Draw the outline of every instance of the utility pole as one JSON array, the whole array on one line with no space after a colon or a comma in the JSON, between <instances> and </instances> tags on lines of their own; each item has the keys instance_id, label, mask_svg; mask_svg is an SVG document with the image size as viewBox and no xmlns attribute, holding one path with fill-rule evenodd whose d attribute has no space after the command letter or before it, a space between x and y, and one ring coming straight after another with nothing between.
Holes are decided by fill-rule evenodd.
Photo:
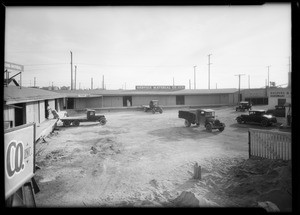
<instances>
[{"instance_id":1,"label":"utility pole","mask_svg":"<svg viewBox=\"0 0 300 215\"><path fill-rule=\"evenodd\" d=\"M216 84L216 90L217 88L217 82Z\"/></svg>"},{"instance_id":2,"label":"utility pole","mask_svg":"<svg viewBox=\"0 0 300 215\"><path fill-rule=\"evenodd\" d=\"M53 81L52 84L52 90L54 90L53 85Z\"/></svg>"},{"instance_id":3,"label":"utility pole","mask_svg":"<svg viewBox=\"0 0 300 215\"><path fill-rule=\"evenodd\" d=\"M93 78L91 78L91 91L93 88Z\"/></svg>"},{"instance_id":4,"label":"utility pole","mask_svg":"<svg viewBox=\"0 0 300 215\"><path fill-rule=\"evenodd\" d=\"M210 55L211 55L213 54L209 54L208 57L208 89L210 89L210 64L211 66L210 59Z\"/></svg>"},{"instance_id":5,"label":"utility pole","mask_svg":"<svg viewBox=\"0 0 300 215\"><path fill-rule=\"evenodd\" d=\"M291 72L291 68L290 55L289 58L289 72Z\"/></svg>"},{"instance_id":6,"label":"utility pole","mask_svg":"<svg viewBox=\"0 0 300 215\"><path fill-rule=\"evenodd\" d=\"M248 87L250 90L250 75L248 75Z\"/></svg>"},{"instance_id":7,"label":"utility pole","mask_svg":"<svg viewBox=\"0 0 300 215\"><path fill-rule=\"evenodd\" d=\"M79 91L81 88L81 82L79 82Z\"/></svg>"},{"instance_id":8,"label":"utility pole","mask_svg":"<svg viewBox=\"0 0 300 215\"><path fill-rule=\"evenodd\" d=\"M76 91L76 79L77 73L76 75L77 71L77 66L75 64L75 83L74 88Z\"/></svg>"},{"instance_id":9,"label":"utility pole","mask_svg":"<svg viewBox=\"0 0 300 215\"><path fill-rule=\"evenodd\" d=\"M70 51L71 55L71 90L73 90L73 68L72 55L72 51Z\"/></svg>"},{"instance_id":10,"label":"utility pole","mask_svg":"<svg viewBox=\"0 0 300 215\"><path fill-rule=\"evenodd\" d=\"M191 89L191 80L189 78L189 89Z\"/></svg>"},{"instance_id":11,"label":"utility pole","mask_svg":"<svg viewBox=\"0 0 300 215\"><path fill-rule=\"evenodd\" d=\"M246 74L239 74L234 76L239 76L239 91L238 100L240 103L240 76L244 75Z\"/></svg>"},{"instance_id":12,"label":"utility pole","mask_svg":"<svg viewBox=\"0 0 300 215\"><path fill-rule=\"evenodd\" d=\"M102 87L104 90L104 76L103 74Z\"/></svg>"},{"instance_id":13,"label":"utility pole","mask_svg":"<svg viewBox=\"0 0 300 215\"><path fill-rule=\"evenodd\" d=\"M36 77L34 77L34 87L36 87Z\"/></svg>"},{"instance_id":14,"label":"utility pole","mask_svg":"<svg viewBox=\"0 0 300 215\"><path fill-rule=\"evenodd\" d=\"M269 69L270 65L266 67L268 67L268 82L267 86L270 87L269 76Z\"/></svg>"},{"instance_id":15,"label":"utility pole","mask_svg":"<svg viewBox=\"0 0 300 215\"><path fill-rule=\"evenodd\" d=\"M194 89L196 89L196 66L194 66Z\"/></svg>"}]
</instances>

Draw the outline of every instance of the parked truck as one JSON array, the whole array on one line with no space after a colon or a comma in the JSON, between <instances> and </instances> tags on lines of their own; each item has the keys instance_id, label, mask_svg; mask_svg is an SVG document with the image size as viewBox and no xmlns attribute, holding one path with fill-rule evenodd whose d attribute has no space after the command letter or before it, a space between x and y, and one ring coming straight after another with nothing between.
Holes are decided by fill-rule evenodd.
<instances>
[{"instance_id":1,"label":"parked truck","mask_svg":"<svg viewBox=\"0 0 300 215\"><path fill-rule=\"evenodd\" d=\"M102 125L105 125L107 121L104 115L96 115L95 110L88 109L86 113L86 116L70 117L66 117L60 118L60 119L65 127L72 126L79 126L80 124L80 122L99 122L101 126Z\"/></svg>"}]
</instances>

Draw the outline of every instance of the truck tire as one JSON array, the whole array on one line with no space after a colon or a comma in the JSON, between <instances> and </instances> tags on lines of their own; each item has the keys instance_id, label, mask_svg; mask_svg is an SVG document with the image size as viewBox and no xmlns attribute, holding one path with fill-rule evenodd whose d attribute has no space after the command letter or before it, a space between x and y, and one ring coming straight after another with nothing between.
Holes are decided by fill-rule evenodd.
<instances>
[{"instance_id":1,"label":"truck tire","mask_svg":"<svg viewBox=\"0 0 300 215\"><path fill-rule=\"evenodd\" d=\"M238 124L242 124L243 122L241 118L239 116L237 119Z\"/></svg>"},{"instance_id":2,"label":"truck tire","mask_svg":"<svg viewBox=\"0 0 300 215\"><path fill-rule=\"evenodd\" d=\"M100 119L99 121L100 125L105 125L107 121L105 120L107 119Z\"/></svg>"},{"instance_id":3,"label":"truck tire","mask_svg":"<svg viewBox=\"0 0 300 215\"><path fill-rule=\"evenodd\" d=\"M224 127L222 127L218 129L221 133L224 129Z\"/></svg>"},{"instance_id":4,"label":"truck tire","mask_svg":"<svg viewBox=\"0 0 300 215\"><path fill-rule=\"evenodd\" d=\"M162 108L159 108L159 112L161 115L163 111Z\"/></svg>"},{"instance_id":5,"label":"truck tire","mask_svg":"<svg viewBox=\"0 0 300 215\"><path fill-rule=\"evenodd\" d=\"M207 125L206 123L206 127L205 125L207 131L211 132L212 130L212 126L209 122Z\"/></svg>"},{"instance_id":6,"label":"truck tire","mask_svg":"<svg viewBox=\"0 0 300 215\"><path fill-rule=\"evenodd\" d=\"M155 112L155 109L152 109L152 113L155 114L156 110Z\"/></svg>"},{"instance_id":7,"label":"truck tire","mask_svg":"<svg viewBox=\"0 0 300 215\"><path fill-rule=\"evenodd\" d=\"M264 119L263 119L261 123L262 128L263 127L267 127L269 123L268 120Z\"/></svg>"},{"instance_id":8,"label":"truck tire","mask_svg":"<svg viewBox=\"0 0 300 215\"><path fill-rule=\"evenodd\" d=\"M75 122L74 120L72 124L75 126L79 126L80 122L76 120Z\"/></svg>"},{"instance_id":9,"label":"truck tire","mask_svg":"<svg viewBox=\"0 0 300 215\"><path fill-rule=\"evenodd\" d=\"M70 121L63 121L63 125L66 127L70 126Z\"/></svg>"},{"instance_id":10,"label":"truck tire","mask_svg":"<svg viewBox=\"0 0 300 215\"><path fill-rule=\"evenodd\" d=\"M184 123L185 127L190 127L191 126L191 122L190 122L187 120L185 120Z\"/></svg>"}]
</instances>

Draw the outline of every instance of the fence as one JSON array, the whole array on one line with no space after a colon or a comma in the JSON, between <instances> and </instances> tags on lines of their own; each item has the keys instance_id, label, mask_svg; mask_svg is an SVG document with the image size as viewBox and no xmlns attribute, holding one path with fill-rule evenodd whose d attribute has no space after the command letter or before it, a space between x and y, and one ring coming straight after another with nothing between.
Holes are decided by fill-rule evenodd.
<instances>
[{"instance_id":1,"label":"fence","mask_svg":"<svg viewBox=\"0 0 300 215\"><path fill-rule=\"evenodd\" d=\"M249 158L254 157L261 157L263 158L274 159L291 160L291 153L292 155L291 146L291 133L284 132L272 131L253 129L249 129Z\"/></svg>"}]
</instances>

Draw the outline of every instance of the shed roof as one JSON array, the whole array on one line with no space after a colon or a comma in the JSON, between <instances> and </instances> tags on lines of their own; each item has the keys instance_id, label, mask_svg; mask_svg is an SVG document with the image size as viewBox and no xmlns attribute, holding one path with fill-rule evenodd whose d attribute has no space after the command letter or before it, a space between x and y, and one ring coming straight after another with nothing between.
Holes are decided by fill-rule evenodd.
<instances>
[{"instance_id":1,"label":"shed roof","mask_svg":"<svg viewBox=\"0 0 300 215\"><path fill-rule=\"evenodd\" d=\"M222 94L228 94L237 92L238 90L234 88L228 88L226 89L212 89L208 90L208 89L187 90L187 89L175 91L162 91L154 90L156 91L134 90L71 90L73 91L67 90L57 90L53 92L55 92L64 94L67 97L82 97L77 95L86 95L86 97L91 96L121 96L128 95L126 96L141 95L195 95Z\"/></svg>"},{"instance_id":2,"label":"shed roof","mask_svg":"<svg viewBox=\"0 0 300 215\"><path fill-rule=\"evenodd\" d=\"M41 100L50 99L62 98L65 96L62 94L58 94L60 93L53 92L46 90L34 88L22 87L21 88L17 86L6 86L8 87L4 87L4 102L7 104L13 104L27 102L37 101Z\"/></svg>"}]
</instances>

